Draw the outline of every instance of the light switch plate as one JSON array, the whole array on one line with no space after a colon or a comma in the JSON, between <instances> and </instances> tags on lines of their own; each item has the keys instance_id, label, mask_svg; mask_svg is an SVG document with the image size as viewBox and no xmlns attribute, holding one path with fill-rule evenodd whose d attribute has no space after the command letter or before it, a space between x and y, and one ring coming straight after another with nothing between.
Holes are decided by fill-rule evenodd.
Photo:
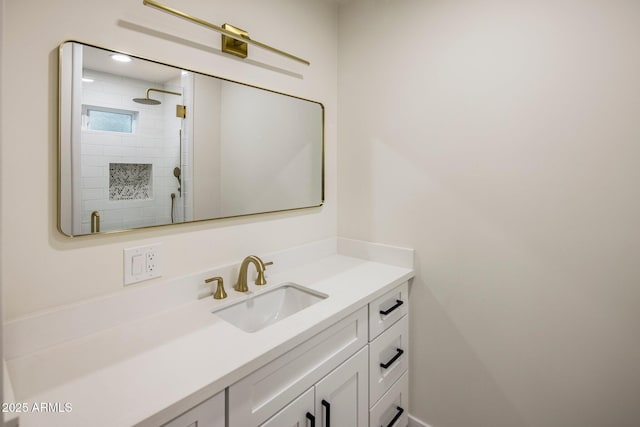
<instances>
[{"instance_id":1,"label":"light switch plate","mask_svg":"<svg viewBox=\"0 0 640 427\"><path fill-rule=\"evenodd\" d=\"M156 244L124 249L124 284L128 285L161 276L161 243Z\"/></svg>"}]
</instances>

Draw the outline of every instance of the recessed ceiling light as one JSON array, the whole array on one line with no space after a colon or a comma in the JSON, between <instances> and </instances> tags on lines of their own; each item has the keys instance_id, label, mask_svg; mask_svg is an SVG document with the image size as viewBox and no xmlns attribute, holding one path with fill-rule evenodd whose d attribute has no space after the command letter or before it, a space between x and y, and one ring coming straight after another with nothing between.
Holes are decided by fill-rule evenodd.
<instances>
[{"instance_id":1,"label":"recessed ceiling light","mask_svg":"<svg viewBox=\"0 0 640 427\"><path fill-rule=\"evenodd\" d=\"M111 57L114 60L120 62L131 62L132 60L129 56L121 54L112 54Z\"/></svg>"},{"instance_id":2,"label":"recessed ceiling light","mask_svg":"<svg viewBox=\"0 0 640 427\"><path fill-rule=\"evenodd\" d=\"M83 76L82 81L85 82L89 83L94 82L94 79L84 77Z\"/></svg>"}]
</instances>

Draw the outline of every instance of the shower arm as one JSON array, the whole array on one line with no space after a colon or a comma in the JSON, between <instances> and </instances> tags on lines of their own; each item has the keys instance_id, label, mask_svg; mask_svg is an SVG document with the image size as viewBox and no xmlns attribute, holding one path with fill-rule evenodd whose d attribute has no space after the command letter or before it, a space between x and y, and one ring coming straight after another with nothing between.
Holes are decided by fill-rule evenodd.
<instances>
[{"instance_id":1,"label":"shower arm","mask_svg":"<svg viewBox=\"0 0 640 427\"><path fill-rule=\"evenodd\" d=\"M162 93L175 95L180 96L182 96L182 94L177 92L175 92L159 89L152 88L148 88L146 92L146 98L149 98L149 93L153 91Z\"/></svg>"}]
</instances>

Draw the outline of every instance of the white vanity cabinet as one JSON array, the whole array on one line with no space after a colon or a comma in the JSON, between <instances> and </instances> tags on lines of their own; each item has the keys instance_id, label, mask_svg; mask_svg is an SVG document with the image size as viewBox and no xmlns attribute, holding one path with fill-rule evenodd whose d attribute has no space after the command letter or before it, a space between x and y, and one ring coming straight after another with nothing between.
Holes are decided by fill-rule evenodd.
<instances>
[{"instance_id":1,"label":"white vanity cabinet","mask_svg":"<svg viewBox=\"0 0 640 427\"><path fill-rule=\"evenodd\" d=\"M370 407L369 416L369 426L374 427L406 427L408 423L408 355L409 351L408 332L408 283L405 283L378 298L369 304L369 348L370 352L369 365L369 403Z\"/></svg>"},{"instance_id":2,"label":"white vanity cabinet","mask_svg":"<svg viewBox=\"0 0 640 427\"><path fill-rule=\"evenodd\" d=\"M225 393L222 391L166 424L162 427L225 427Z\"/></svg>"},{"instance_id":3,"label":"white vanity cabinet","mask_svg":"<svg viewBox=\"0 0 640 427\"><path fill-rule=\"evenodd\" d=\"M407 427L408 381L408 283L403 283L280 357L255 371L228 388L228 427L368 427Z\"/></svg>"}]
</instances>

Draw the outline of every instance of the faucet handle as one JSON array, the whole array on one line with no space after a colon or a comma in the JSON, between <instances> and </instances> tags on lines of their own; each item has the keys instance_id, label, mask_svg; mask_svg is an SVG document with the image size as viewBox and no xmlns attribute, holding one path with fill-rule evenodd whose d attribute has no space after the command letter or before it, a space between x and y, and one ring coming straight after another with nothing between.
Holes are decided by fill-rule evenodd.
<instances>
[{"instance_id":1,"label":"faucet handle","mask_svg":"<svg viewBox=\"0 0 640 427\"><path fill-rule=\"evenodd\" d=\"M267 265L268 266L273 265L273 261L268 261L270 262L263 262L263 269L258 269L257 274L258 272L258 276L255 282L256 285L263 285L267 284L267 282L264 275L264 271Z\"/></svg>"},{"instance_id":2,"label":"faucet handle","mask_svg":"<svg viewBox=\"0 0 640 427\"><path fill-rule=\"evenodd\" d=\"M216 299L223 299L227 297L227 294L224 289L224 282L222 277L215 277L211 278L205 279L205 283L209 283L213 281L217 281L217 288L214 294L213 298Z\"/></svg>"}]
</instances>

